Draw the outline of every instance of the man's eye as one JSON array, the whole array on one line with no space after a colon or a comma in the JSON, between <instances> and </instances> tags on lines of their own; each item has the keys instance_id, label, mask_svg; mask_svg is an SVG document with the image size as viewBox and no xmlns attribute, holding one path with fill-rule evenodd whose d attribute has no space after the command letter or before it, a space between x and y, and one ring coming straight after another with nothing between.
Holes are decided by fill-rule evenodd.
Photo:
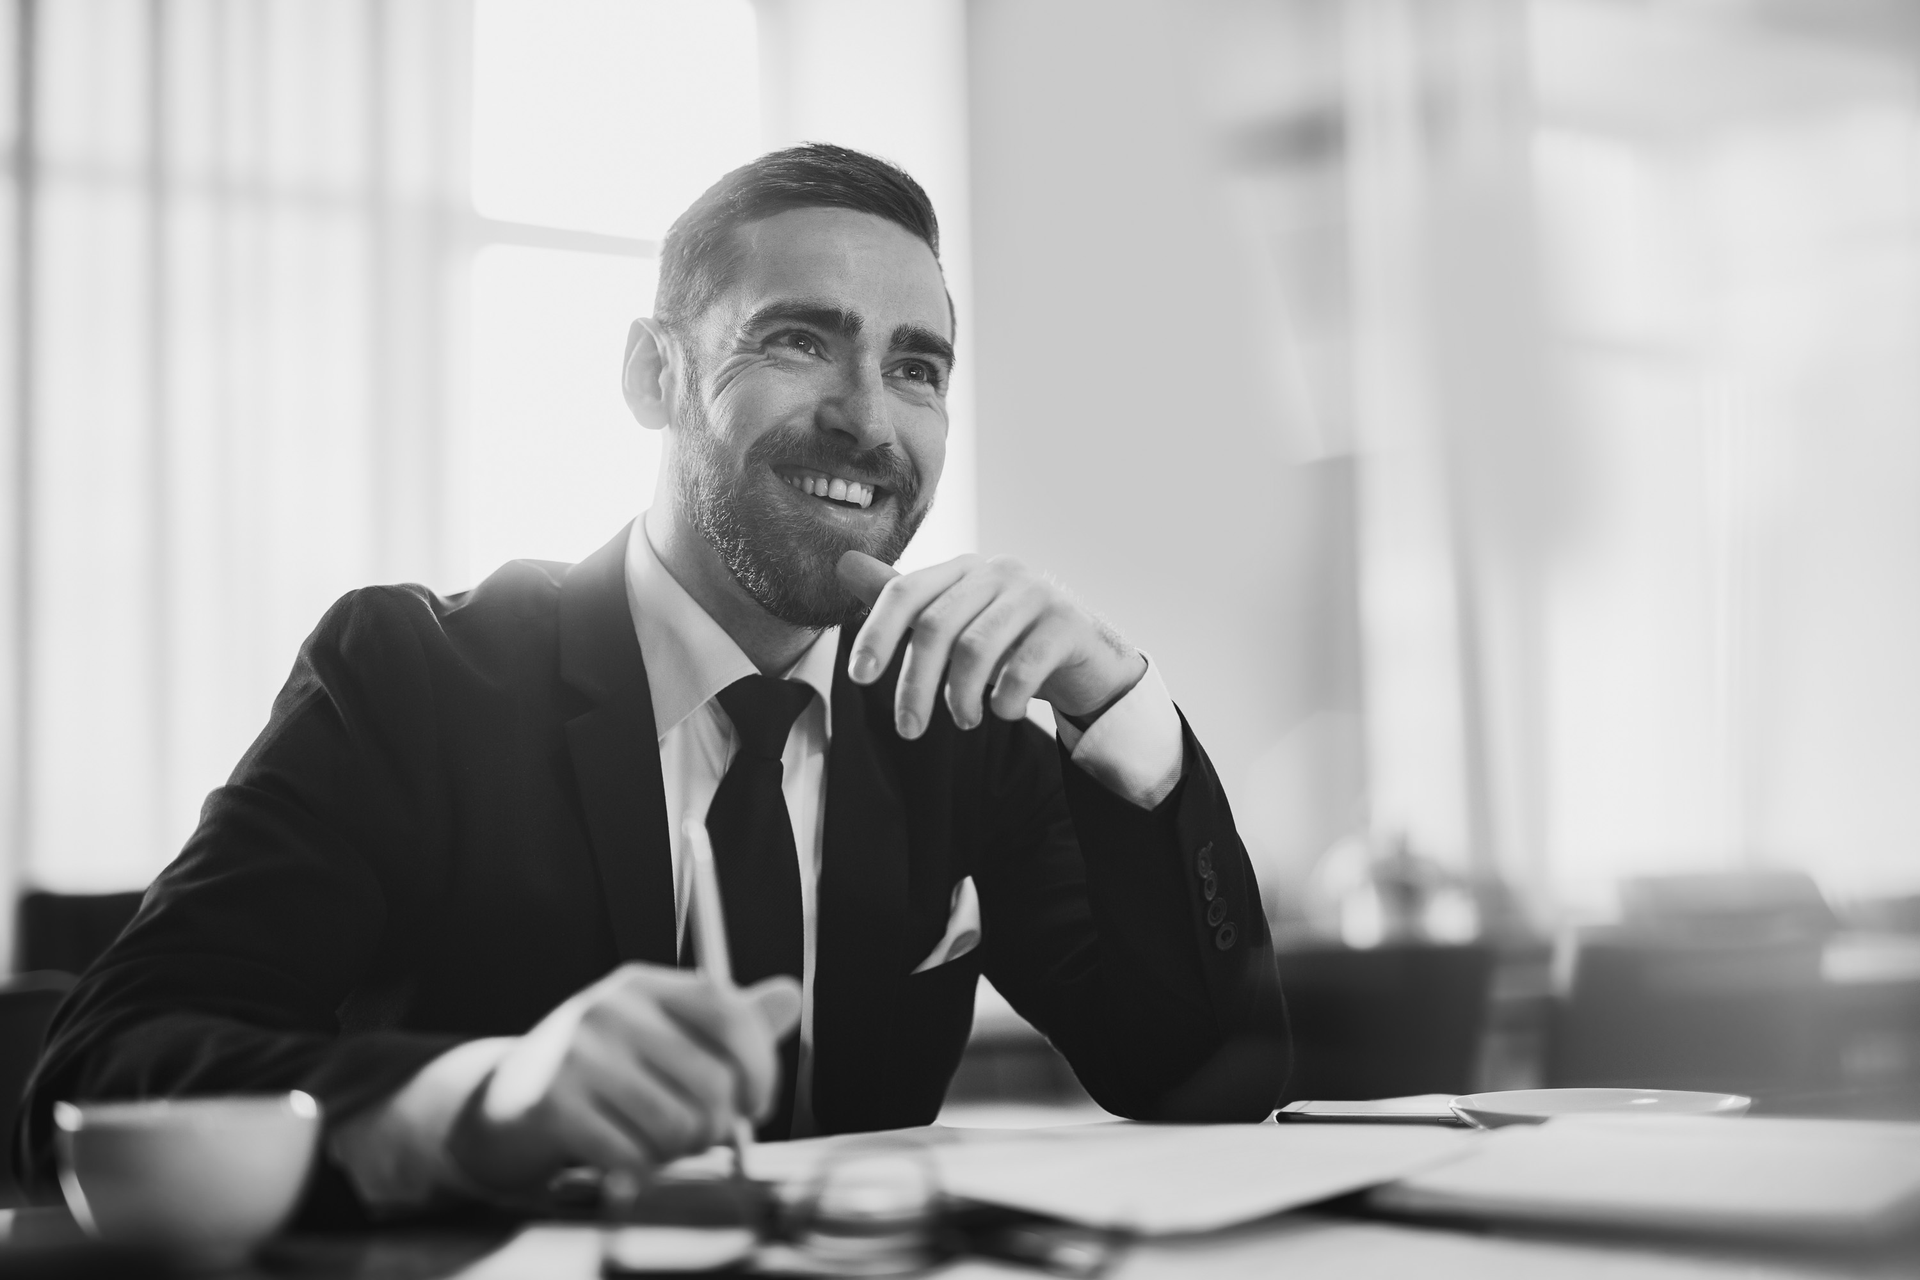
<instances>
[{"instance_id":1,"label":"man's eye","mask_svg":"<svg viewBox=\"0 0 1920 1280\"><path fill-rule=\"evenodd\" d=\"M917 361L909 361L900 366L900 372L902 376L910 380L936 385L938 381L937 371L931 366Z\"/></svg>"},{"instance_id":2,"label":"man's eye","mask_svg":"<svg viewBox=\"0 0 1920 1280\"><path fill-rule=\"evenodd\" d=\"M821 353L820 343L813 335L801 332L782 334L776 340L777 344L808 354L817 355Z\"/></svg>"}]
</instances>

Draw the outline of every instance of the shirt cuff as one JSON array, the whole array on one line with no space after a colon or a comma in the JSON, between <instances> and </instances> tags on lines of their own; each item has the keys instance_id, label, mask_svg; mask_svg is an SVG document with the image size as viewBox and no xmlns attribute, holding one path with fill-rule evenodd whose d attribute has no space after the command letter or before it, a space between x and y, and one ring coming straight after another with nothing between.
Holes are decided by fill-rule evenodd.
<instances>
[{"instance_id":1,"label":"shirt cuff","mask_svg":"<svg viewBox=\"0 0 1920 1280\"><path fill-rule=\"evenodd\" d=\"M1143 653L1147 666L1140 680L1082 733L1062 716L1055 716L1057 735L1075 764L1118 796L1143 809L1153 809L1166 799L1180 782L1184 768L1184 746L1180 719L1155 662Z\"/></svg>"},{"instance_id":2,"label":"shirt cuff","mask_svg":"<svg viewBox=\"0 0 1920 1280\"><path fill-rule=\"evenodd\" d=\"M336 1127L329 1141L329 1153L346 1173L364 1204L377 1216L406 1213L452 1198L465 1198L471 1190L446 1153L452 1128L466 1102L516 1041L511 1036L466 1041L429 1062L388 1100Z\"/></svg>"}]
</instances>

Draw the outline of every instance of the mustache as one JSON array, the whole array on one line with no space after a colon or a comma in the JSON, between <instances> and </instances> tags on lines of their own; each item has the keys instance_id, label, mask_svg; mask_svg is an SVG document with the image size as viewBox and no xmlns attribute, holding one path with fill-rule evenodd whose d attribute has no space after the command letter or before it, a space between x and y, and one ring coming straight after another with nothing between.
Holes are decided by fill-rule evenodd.
<instances>
[{"instance_id":1,"label":"mustache","mask_svg":"<svg viewBox=\"0 0 1920 1280\"><path fill-rule=\"evenodd\" d=\"M919 496L921 485L917 468L888 443L863 450L852 447L844 438L804 428L783 428L764 435L750 446L745 459L750 468L759 465L789 465L860 479L896 494L905 506L911 507Z\"/></svg>"}]
</instances>

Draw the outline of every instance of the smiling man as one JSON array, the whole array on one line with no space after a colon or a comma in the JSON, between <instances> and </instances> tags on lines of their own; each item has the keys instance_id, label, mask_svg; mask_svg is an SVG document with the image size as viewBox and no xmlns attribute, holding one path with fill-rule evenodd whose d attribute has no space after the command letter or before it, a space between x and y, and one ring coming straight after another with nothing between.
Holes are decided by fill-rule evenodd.
<instances>
[{"instance_id":1,"label":"smiling man","mask_svg":"<svg viewBox=\"0 0 1920 1280\"><path fill-rule=\"evenodd\" d=\"M1095 1099L1122 1116L1260 1120L1279 1094L1287 1059L1285 1023L1258 891L1215 774L1149 661L1047 578L1011 560L960 559L900 577L890 569L927 513L943 471L954 328L931 206L911 177L865 154L815 144L774 153L725 176L666 237L655 313L630 331L622 390L639 423L666 432L665 464L651 509L579 565L515 562L453 598L412 586L368 588L340 601L308 640L265 728L124 935L85 976L59 1015L22 1119L21 1157L45 1181L53 1101L303 1088L323 1101L329 1125L323 1188L389 1213L462 1198L523 1202L572 1165L639 1173L721 1139L745 1116L769 1139L930 1123L963 1051L982 972L1062 1051ZM718 871L738 991L687 969L688 841L705 829ZM1033 697L1052 703L1058 741L1024 718Z\"/></svg>"}]
</instances>

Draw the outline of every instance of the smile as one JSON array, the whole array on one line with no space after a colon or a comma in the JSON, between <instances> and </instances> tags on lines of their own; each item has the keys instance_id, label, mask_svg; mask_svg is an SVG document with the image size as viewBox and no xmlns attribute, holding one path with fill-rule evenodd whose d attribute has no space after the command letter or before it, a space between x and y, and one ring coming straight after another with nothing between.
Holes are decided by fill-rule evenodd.
<instances>
[{"instance_id":1,"label":"smile","mask_svg":"<svg viewBox=\"0 0 1920 1280\"><path fill-rule=\"evenodd\" d=\"M809 495L847 507L864 509L872 505L879 490L872 484L802 468L783 468L776 473L784 483Z\"/></svg>"}]
</instances>

